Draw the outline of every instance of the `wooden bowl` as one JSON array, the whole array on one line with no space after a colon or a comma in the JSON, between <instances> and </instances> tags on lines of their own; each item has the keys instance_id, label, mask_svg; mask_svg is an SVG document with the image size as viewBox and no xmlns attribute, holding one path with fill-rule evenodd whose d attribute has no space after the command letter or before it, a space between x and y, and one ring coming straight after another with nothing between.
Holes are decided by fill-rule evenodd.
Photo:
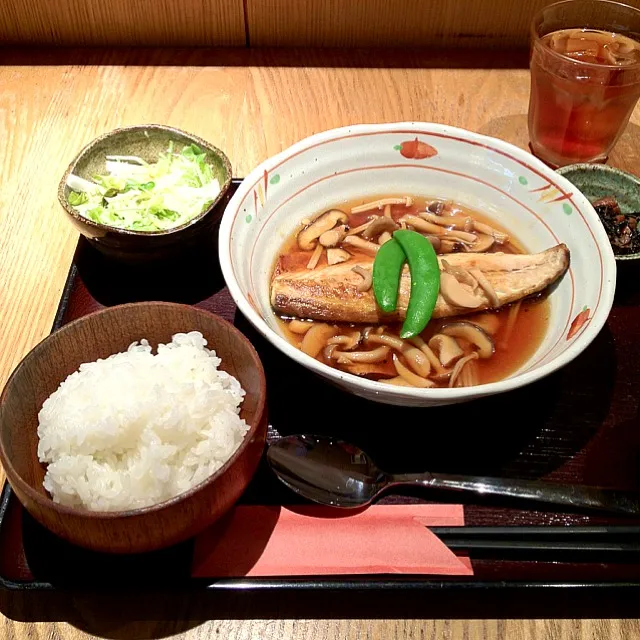
<instances>
[{"instance_id":1,"label":"wooden bowl","mask_svg":"<svg viewBox=\"0 0 640 640\"><path fill-rule=\"evenodd\" d=\"M247 339L230 323L211 313L191 306L159 302L143 302L112 307L83 317L53 333L31 350L14 371L0 397L0 458L8 479L19 500L31 515L49 530L72 543L98 551L120 553L144 552L172 545L196 535L224 514L237 501L254 475L263 452L267 428L265 377L259 357ZM154 506L123 512L95 512L55 503L42 485L46 467L38 461L38 413L44 401L81 363L95 360L126 349L133 342L147 337L152 347L169 342L174 333L199 330L222 361L220 368L237 378L246 392L240 414L251 428L239 448L221 468L201 484L175 498Z\"/></svg>"},{"instance_id":2,"label":"wooden bowl","mask_svg":"<svg viewBox=\"0 0 640 640\"><path fill-rule=\"evenodd\" d=\"M232 177L231 164L224 152L203 139L182 130L163 125L149 124L131 126L117 129L99 136L82 149L70 164L60 182L58 189L58 200L79 232L84 235L93 246L110 257L119 261L136 264L153 262L178 257L198 246L203 239L212 239L215 225L221 217L229 198L228 192ZM149 162L155 162L172 140L178 147L195 144L206 152L220 185L220 194L202 213L181 226L163 231L152 232L127 230L95 222L81 215L67 202L71 191L66 182L70 173L86 179L91 179L93 175L105 173L106 155L135 155Z\"/></svg>"}]
</instances>

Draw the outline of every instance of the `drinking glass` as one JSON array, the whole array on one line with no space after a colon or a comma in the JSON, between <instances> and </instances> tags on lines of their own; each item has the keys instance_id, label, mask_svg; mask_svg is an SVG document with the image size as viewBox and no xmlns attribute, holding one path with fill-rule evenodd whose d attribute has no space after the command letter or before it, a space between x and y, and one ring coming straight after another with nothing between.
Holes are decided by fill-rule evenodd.
<instances>
[{"instance_id":1,"label":"drinking glass","mask_svg":"<svg viewBox=\"0 0 640 640\"><path fill-rule=\"evenodd\" d=\"M534 17L531 28L531 53L530 57L531 87L528 121L530 143L533 153L551 166L557 167L578 162L604 162L626 126L640 95L640 11L632 7L607 0L565 0L544 8Z\"/></svg>"}]
</instances>

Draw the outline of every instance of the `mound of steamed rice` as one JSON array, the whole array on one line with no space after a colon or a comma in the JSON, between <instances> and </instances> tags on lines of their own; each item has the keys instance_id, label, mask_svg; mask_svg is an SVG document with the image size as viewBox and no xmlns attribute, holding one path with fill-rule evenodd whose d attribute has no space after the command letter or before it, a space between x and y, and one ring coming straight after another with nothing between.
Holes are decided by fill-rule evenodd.
<instances>
[{"instance_id":1,"label":"mound of steamed rice","mask_svg":"<svg viewBox=\"0 0 640 640\"><path fill-rule=\"evenodd\" d=\"M159 345L155 356L146 339L131 344L128 350L94 362L82 364L77 372L72 373L44 403L39 415L39 460L48 464L43 485L56 502L97 511L117 511L153 505L179 495L204 480L223 465L238 448L248 430L248 425L239 416L239 407L246 393L234 377L217 369L221 362L199 331L174 335L170 344Z\"/></svg>"}]
</instances>

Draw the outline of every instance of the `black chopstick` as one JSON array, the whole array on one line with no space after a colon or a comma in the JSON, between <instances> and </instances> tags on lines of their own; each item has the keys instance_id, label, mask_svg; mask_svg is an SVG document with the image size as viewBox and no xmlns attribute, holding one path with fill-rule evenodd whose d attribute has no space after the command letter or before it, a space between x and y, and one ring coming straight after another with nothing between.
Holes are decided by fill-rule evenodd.
<instances>
[{"instance_id":1,"label":"black chopstick","mask_svg":"<svg viewBox=\"0 0 640 640\"><path fill-rule=\"evenodd\" d=\"M455 538L460 537L477 539L510 538L522 539L524 537L534 537L538 539L552 539L569 537L582 539L586 538L617 537L635 537L640 539L640 526L624 525L581 526L577 525L557 526L548 525L534 526L467 526L445 527L428 527L437 537L448 538Z\"/></svg>"},{"instance_id":2,"label":"black chopstick","mask_svg":"<svg viewBox=\"0 0 640 640\"><path fill-rule=\"evenodd\" d=\"M461 538L452 540L443 540L451 550L484 550L517 551L556 553L562 553L592 554L596 553L619 554L635 554L640 553L640 543L604 542L600 543L594 542L578 542L538 541L526 540L522 541L512 540L478 540Z\"/></svg>"},{"instance_id":3,"label":"black chopstick","mask_svg":"<svg viewBox=\"0 0 640 640\"><path fill-rule=\"evenodd\" d=\"M525 555L529 554L538 557L548 556L557 559L559 555L568 555L582 559L605 561L610 558L619 558L640 553L640 526L611 526L532 526L428 527L451 549L484 552Z\"/></svg>"}]
</instances>

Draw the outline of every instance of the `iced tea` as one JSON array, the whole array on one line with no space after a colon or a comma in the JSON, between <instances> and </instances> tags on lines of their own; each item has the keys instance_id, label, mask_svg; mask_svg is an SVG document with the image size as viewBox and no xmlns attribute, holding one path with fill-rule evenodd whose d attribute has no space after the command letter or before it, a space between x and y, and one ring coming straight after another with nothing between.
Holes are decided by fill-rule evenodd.
<instances>
[{"instance_id":1,"label":"iced tea","mask_svg":"<svg viewBox=\"0 0 640 640\"><path fill-rule=\"evenodd\" d=\"M554 29L548 33L535 33L531 57L531 90L529 112L529 129L531 146L534 153L553 166L561 166L577 162L604 161L626 125L640 95L640 42L631 35L587 27L579 28ZM640 31L640 13L630 7L598 0L601 6L613 5L638 13L638 26ZM555 5L587 5L591 3L576 0Z\"/></svg>"}]
</instances>

